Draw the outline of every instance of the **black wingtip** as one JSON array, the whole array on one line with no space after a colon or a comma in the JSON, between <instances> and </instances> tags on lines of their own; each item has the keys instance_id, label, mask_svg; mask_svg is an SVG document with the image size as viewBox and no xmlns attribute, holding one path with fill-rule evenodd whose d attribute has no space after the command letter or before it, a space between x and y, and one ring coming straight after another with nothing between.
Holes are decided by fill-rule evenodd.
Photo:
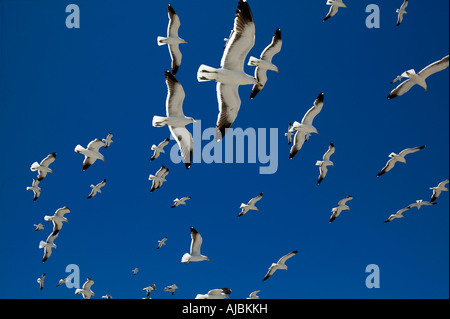
<instances>
[{"instance_id":1,"label":"black wingtip","mask_svg":"<svg viewBox=\"0 0 450 319\"><path fill-rule=\"evenodd\" d=\"M275 37L280 40L282 40L281 30L278 28L275 33Z\"/></svg>"},{"instance_id":2,"label":"black wingtip","mask_svg":"<svg viewBox=\"0 0 450 319\"><path fill-rule=\"evenodd\" d=\"M168 5L168 11L172 13L172 14L176 14L175 10L173 8L169 3Z\"/></svg>"},{"instance_id":3,"label":"black wingtip","mask_svg":"<svg viewBox=\"0 0 450 319\"><path fill-rule=\"evenodd\" d=\"M236 13L236 15L242 14L241 15L246 21L251 22L253 21L253 18L251 10L249 4L246 2L248 1L239 0L238 7Z\"/></svg>"},{"instance_id":4,"label":"black wingtip","mask_svg":"<svg viewBox=\"0 0 450 319\"><path fill-rule=\"evenodd\" d=\"M174 73L167 70L165 70L165 75L166 79L171 81L174 82L179 82L174 75Z\"/></svg>"}]
</instances>

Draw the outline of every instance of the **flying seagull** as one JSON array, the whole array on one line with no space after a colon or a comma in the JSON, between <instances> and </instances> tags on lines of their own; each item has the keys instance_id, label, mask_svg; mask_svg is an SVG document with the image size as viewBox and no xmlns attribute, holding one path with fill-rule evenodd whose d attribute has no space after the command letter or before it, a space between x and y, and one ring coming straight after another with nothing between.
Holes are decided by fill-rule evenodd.
<instances>
[{"instance_id":1,"label":"flying seagull","mask_svg":"<svg viewBox=\"0 0 450 319\"><path fill-rule=\"evenodd\" d=\"M34 224L35 228L36 226L35 231L43 230L44 229L44 225L41 223L37 224Z\"/></svg>"},{"instance_id":2,"label":"flying seagull","mask_svg":"<svg viewBox=\"0 0 450 319\"><path fill-rule=\"evenodd\" d=\"M40 182L39 180L33 178L33 182L31 187L26 187L26 190L32 190L34 194L33 201L36 201L39 197L41 192L41 188L38 186Z\"/></svg>"},{"instance_id":3,"label":"flying seagull","mask_svg":"<svg viewBox=\"0 0 450 319\"><path fill-rule=\"evenodd\" d=\"M107 295L102 296L102 299L113 299L111 295L109 294L105 294Z\"/></svg>"},{"instance_id":4,"label":"flying seagull","mask_svg":"<svg viewBox=\"0 0 450 319\"><path fill-rule=\"evenodd\" d=\"M186 168L189 169L191 165L193 157L193 139L191 133L184 127L191 123L198 123L191 117L186 117L183 112L183 102L185 97L185 93L183 87L173 74L166 70L165 73L166 83L168 92L166 100L166 113L167 117L155 116L153 118L152 125L155 127L159 127L168 125L172 135L177 142L179 146Z\"/></svg>"},{"instance_id":5,"label":"flying seagull","mask_svg":"<svg viewBox=\"0 0 450 319\"><path fill-rule=\"evenodd\" d=\"M163 148L169 143L170 139L171 138L167 138L159 144L157 146L153 144L151 148L154 152L152 157L151 157L150 161L152 161L159 157L160 155L160 153L165 153L164 149Z\"/></svg>"},{"instance_id":6,"label":"flying seagull","mask_svg":"<svg viewBox=\"0 0 450 319\"><path fill-rule=\"evenodd\" d=\"M264 282L266 280L274 274L276 270L281 269L288 271L288 267L285 264L286 261L290 258L297 254L299 252L296 250L294 251L293 251L280 258L277 263L272 263L272 264L269 269L269 270L263 279Z\"/></svg>"},{"instance_id":7,"label":"flying seagull","mask_svg":"<svg viewBox=\"0 0 450 319\"><path fill-rule=\"evenodd\" d=\"M290 151L289 159L292 159L296 155L303 145L305 139L308 134L315 133L319 134L316 128L312 124L314 119L321 111L323 106L324 98L324 94L320 93L316 99L313 106L310 108L304 116L301 123L296 121L294 122L290 131L296 131L294 138L294 143Z\"/></svg>"},{"instance_id":8,"label":"flying seagull","mask_svg":"<svg viewBox=\"0 0 450 319\"><path fill-rule=\"evenodd\" d=\"M152 180L152 186L150 192L152 192L157 189L159 189L162 185L163 183L167 181L165 178L168 175L169 171L170 170L163 165L162 165L160 169L157 171L155 175L150 174L149 176L149 180Z\"/></svg>"},{"instance_id":9,"label":"flying seagull","mask_svg":"<svg viewBox=\"0 0 450 319\"><path fill-rule=\"evenodd\" d=\"M138 273L139 269L139 268L136 267L136 268L132 270L134 276L135 275Z\"/></svg>"},{"instance_id":10,"label":"flying seagull","mask_svg":"<svg viewBox=\"0 0 450 319\"><path fill-rule=\"evenodd\" d=\"M398 8L396 11L398 13L397 26L399 26L403 20L403 15L408 13L405 10L408 5L408 0L405 0L399 10Z\"/></svg>"},{"instance_id":11,"label":"flying seagull","mask_svg":"<svg viewBox=\"0 0 450 319\"><path fill-rule=\"evenodd\" d=\"M177 288L178 289L179 289L176 284L173 284L173 285L165 287L163 290L163 291L170 292L171 292L172 296Z\"/></svg>"},{"instance_id":12,"label":"flying seagull","mask_svg":"<svg viewBox=\"0 0 450 319\"><path fill-rule=\"evenodd\" d=\"M51 153L53 154L50 154L39 163L35 162L31 165L30 170L33 171L38 171L38 175L37 177L38 181L42 181L46 176L48 172L53 174L53 172L48 166L55 161L56 155L56 153Z\"/></svg>"},{"instance_id":13,"label":"flying seagull","mask_svg":"<svg viewBox=\"0 0 450 319\"><path fill-rule=\"evenodd\" d=\"M60 279L57 285L55 286L57 287L61 286L61 285L66 283L70 281L70 279L71 278L67 277L64 279Z\"/></svg>"},{"instance_id":14,"label":"flying seagull","mask_svg":"<svg viewBox=\"0 0 450 319\"><path fill-rule=\"evenodd\" d=\"M352 210L346 204L346 202L353 199L354 198L350 195L343 199L338 202L338 206L333 208L331 211L332 211L332 214L329 220L329 224L330 223L336 219L340 214L343 210Z\"/></svg>"},{"instance_id":15,"label":"flying seagull","mask_svg":"<svg viewBox=\"0 0 450 319\"><path fill-rule=\"evenodd\" d=\"M44 216L44 220L47 221L52 221L53 225L53 230L52 234L53 236L57 235L62 227L64 222L68 223L68 221L66 217L64 217L65 213L70 213L69 207L65 206L61 208L60 208L55 212L53 216Z\"/></svg>"},{"instance_id":16,"label":"flying seagull","mask_svg":"<svg viewBox=\"0 0 450 319\"><path fill-rule=\"evenodd\" d=\"M422 206L428 206L437 204L437 202L429 202L421 200L416 200L416 203L411 204L407 207L410 209L416 206L419 211Z\"/></svg>"},{"instance_id":17,"label":"flying seagull","mask_svg":"<svg viewBox=\"0 0 450 319\"><path fill-rule=\"evenodd\" d=\"M191 234L191 238L190 253L185 253L182 257L181 261L185 264L187 264L191 262L197 262L205 260L210 261L207 256L201 255L200 249L201 249L202 242L202 238L200 234L195 228L191 227L190 230Z\"/></svg>"},{"instance_id":18,"label":"flying seagull","mask_svg":"<svg viewBox=\"0 0 450 319\"><path fill-rule=\"evenodd\" d=\"M158 245L156 249L160 249L163 245L166 245L165 241L166 242L168 238L167 236L162 239L158 241Z\"/></svg>"},{"instance_id":19,"label":"flying seagull","mask_svg":"<svg viewBox=\"0 0 450 319\"><path fill-rule=\"evenodd\" d=\"M94 186L95 185L90 185L90 186L92 189L88 197L87 198L89 199L95 196L97 193L101 193L101 188L106 185L106 179L103 180L103 181Z\"/></svg>"},{"instance_id":20,"label":"flying seagull","mask_svg":"<svg viewBox=\"0 0 450 319\"><path fill-rule=\"evenodd\" d=\"M440 182L437 187L435 187L429 188L433 190L433 193L430 202L434 202L440 195L442 191L448 191L450 190L445 187L445 185L449 183L449 182L448 178L447 180Z\"/></svg>"},{"instance_id":21,"label":"flying seagull","mask_svg":"<svg viewBox=\"0 0 450 319\"><path fill-rule=\"evenodd\" d=\"M241 203L240 208L241 208L241 212L236 216L239 217L240 217L244 215L250 210L255 210L259 212L258 208L255 206L256 202L257 202L263 197L263 193L261 192L258 196L251 199L247 204Z\"/></svg>"},{"instance_id":22,"label":"flying seagull","mask_svg":"<svg viewBox=\"0 0 450 319\"><path fill-rule=\"evenodd\" d=\"M42 261L43 264L51 255L52 253L52 248L56 249L56 245L53 242L53 241L57 236L50 234L46 241L40 241L39 246L40 249L44 249L44 253Z\"/></svg>"},{"instance_id":23,"label":"flying seagull","mask_svg":"<svg viewBox=\"0 0 450 319\"><path fill-rule=\"evenodd\" d=\"M333 143L330 143L329 147L327 151L323 156L323 160L321 161L317 161L315 166L319 166L320 173L317 184L320 184L325 177L328 171L327 166L331 166L330 165L334 167L334 163L330 160L331 155L335 152L335 147Z\"/></svg>"},{"instance_id":24,"label":"flying seagull","mask_svg":"<svg viewBox=\"0 0 450 319\"><path fill-rule=\"evenodd\" d=\"M231 294L231 289L227 288L218 288L220 289L215 289L211 290L206 294L197 294L195 298L196 299L230 299L228 295Z\"/></svg>"},{"instance_id":25,"label":"flying seagull","mask_svg":"<svg viewBox=\"0 0 450 319\"><path fill-rule=\"evenodd\" d=\"M388 95L387 99L392 99L402 95L409 91L415 84L417 84L424 88L427 92L427 85L425 80L433 74L443 70L449 67L449 55L429 65L416 74L415 70L413 69L404 72L401 76L409 79L400 84Z\"/></svg>"},{"instance_id":26,"label":"flying seagull","mask_svg":"<svg viewBox=\"0 0 450 319\"><path fill-rule=\"evenodd\" d=\"M390 159L387 163L385 167L377 174L377 178L378 177L384 174L392 169L398 161L406 164L405 156L409 154L414 153L426 147L424 144L423 146L411 148L408 148L402 151L398 154L394 153L389 154Z\"/></svg>"},{"instance_id":27,"label":"flying seagull","mask_svg":"<svg viewBox=\"0 0 450 319\"><path fill-rule=\"evenodd\" d=\"M171 67L173 76L176 74L180 66L182 58L181 52L179 48L179 44L184 43L188 43L184 40L178 37L178 31L181 23L179 18L172 6L168 3L168 12L169 22L167 30L167 37L163 37L159 36L157 38L157 42L159 46L166 44L168 45L169 51L171 57L172 63Z\"/></svg>"},{"instance_id":28,"label":"flying seagull","mask_svg":"<svg viewBox=\"0 0 450 319\"><path fill-rule=\"evenodd\" d=\"M102 141L105 145L104 144L104 148L108 148L114 141L112 141L113 134L111 133L108 134L106 139L102 139Z\"/></svg>"},{"instance_id":29,"label":"flying seagull","mask_svg":"<svg viewBox=\"0 0 450 319\"><path fill-rule=\"evenodd\" d=\"M41 277L37 279L37 283L38 282L40 286L40 290L43 290L44 284L44 280L46 276L45 272Z\"/></svg>"},{"instance_id":30,"label":"flying seagull","mask_svg":"<svg viewBox=\"0 0 450 319\"><path fill-rule=\"evenodd\" d=\"M90 299L92 295L94 298L95 296L95 295L93 291L92 292L91 287L94 283L94 281L88 277L86 282L83 284L82 289L76 289L75 294L82 294L84 300L85 299Z\"/></svg>"},{"instance_id":31,"label":"flying seagull","mask_svg":"<svg viewBox=\"0 0 450 319\"><path fill-rule=\"evenodd\" d=\"M292 127L292 123L289 123L288 130L288 131L289 132L285 133L285 137L286 135L288 139L288 145L290 145L292 141L292 135L295 134L291 131Z\"/></svg>"},{"instance_id":32,"label":"flying seagull","mask_svg":"<svg viewBox=\"0 0 450 319\"><path fill-rule=\"evenodd\" d=\"M265 48L261 54L259 59L251 56L249 60L248 65L252 66L256 66L255 73L255 77L257 81L264 86L267 81L267 70L271 70L279 73L278 67L272 64L272 60L273 56L281 51L282 39L281 30L277 29L272 39L272 42ZM250 99L255 98L258 93L262 90L262 86L258 84L254 84L251 92Z\"/></svg>"},{"instance_id":33,"label":"flying seagull","mask_svg":"<svg viewBox=\"0 0 450 319\"><path fill-rule=\"evenodd\" d=\"M174 204L170 207L172 208L176 207L180 205L186 205L186 201L192 198L190 197L192 196L186 196L188 197L183 197L180 199L176 198L175 200L174 198Z\"/></svg>"},{"instance_id":34,"label":"flying seagull","mask_svg":"<svg viewBox=\"0 0 450 319\"><path fill-rule=\"evenodd\" d=\"M262 86L254 77L245 73L243 69L247 54L253 46L255 41L255 26L251 10L249 4L244 0L239 0L234 22L234 26L229 39L226 44L220 65L221 69L216 69L202 64L198 69L197 78L199 82L208 81L214 81L218 82L216 88L219 110L216 128L215 140L219 141L224 138L227 131L233 124L237 116L241 103L238 90L240 85L255 84Z\"/></svg>"},{"instance_id":35,"label":"flying seagull","mask_svg":"<svg viewBox=\"0 0 450 319\"><path fill-rule=\"evenodd\" d=\"M342 0L327 0L326 4L331 6L328 13L324 19L322 20L325 21L337 14L339 7L347 8L347 7L343 2Z\"/></svg>"},{"instance_id":36,"label":"flying seagull","mask_svg":"<svg viewBox=\"0 0 450 319\"><path fill-rule=\"evenodd\" d=\"M80 145L76 146L74 151L85 156L82 167L82 171L84 171L90 167L97 159L101 160L105 163L104 157L99 151L100 147L106 146L104 145L106 144L99 139L97 137L96 139L92 141L88 144L87 149L86 149Z\"/></svg>"},{"instance_id":37,"label":"flying seagull","mask_svg":"<svg viewBox=\"0 0 450 319\"><path fill-rule=\"evenodd\" d=\"M258 297L257 294L258 292L259 294L260 290L255 290L257 291L253 291L252 294L251 292L248 298L245 299L260 299L259 295Z\"/></svg>"},{"instance_id":38,"label":"flying seagull","mask_svg":"<svg viewBox=\"0 0 450 319\"><path fill-rule=\"evenodd\" d=\"M398 75L394 80L389 83L392 84L398 81L401 81L403 77L401 76L403 75Z\"/></svg>"},{"instance_id":39,"label":"flying seagull","mask_svg":"<svg viewBox=\"0 0 450 319\"><path fill-rule=\"evenodd\" d=\"M149 297L150 293L152 290L156 290L156 288L155 284L153 284L149 286L142 289L145 290L147 292L146 297Z\"/></svg>"},{"instance_id":40,"label":"flying seagull","mask_svg":"<svg viewBox=\"0 0 450 319\"><path fill-rule=\"evenodd\" d=\"M409 205L408 207L401 209L394 214L391 214L388 219L383 222L386 223L387 223L393 220L393 219L400 218L404 218L404 216L402 214L406 211L410 209Z\"/></svg>"}]
</instances>

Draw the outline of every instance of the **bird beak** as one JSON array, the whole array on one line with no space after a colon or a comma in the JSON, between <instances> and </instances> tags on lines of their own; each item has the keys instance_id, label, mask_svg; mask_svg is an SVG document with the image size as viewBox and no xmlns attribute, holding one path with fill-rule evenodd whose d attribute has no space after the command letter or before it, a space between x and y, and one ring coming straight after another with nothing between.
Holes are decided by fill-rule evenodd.
<instances>
[{"instance_id":1,"label":"bird beak","mask_svg":"<svg viewBox=\"0 0 450 319\"><path fill-rule=\"evenodd\" d=\"M264 85L262 83L258 82L256 83L262 88Z\"/></svg>"},{"instance_id":2,"label":"bird beak","mask_svg":"<svg viewBox=\"0 0 450 319\"><path fill-rule=\"evenodd\" d=\"M229 299L231 298L227 295L226 298Z\"/></svg>"},{"instance_id":3,"label":"bird beak","mask_svg":"<svg viewBox=\"0 0 450 319\"><path fill-rule=\"evenodd\" d=\"M208 262L211 262L209 261L211 260L207 259Z\"/></svg>"},{"instance_id":4,"label":"bird beak","mask_svg":"<svg viewBox=\"0 0 450 319\"><path fill-rule=\"evenodd\" d=\"M193 120L193 123L197 124L197 121L195 120Z\"/></svg>"}]
</instances>

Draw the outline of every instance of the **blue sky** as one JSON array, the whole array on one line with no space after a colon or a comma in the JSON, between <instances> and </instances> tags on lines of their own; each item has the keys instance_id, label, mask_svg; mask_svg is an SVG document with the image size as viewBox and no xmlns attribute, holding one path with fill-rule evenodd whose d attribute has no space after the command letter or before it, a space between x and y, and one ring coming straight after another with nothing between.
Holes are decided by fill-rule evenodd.
<instances>
[{"instance_id":1,"label":"blue sky","mask_svg":"<svg viewBox=\"0 0 450 319\"><path fill-rule=\"evenodd\" d=\"M449 177L449 69L428 78L428 93L418 86L392 101L385 98L395 86L388 83L404 71L413 68L417 71L449 54L448 1L411 1L402 25L396 27L396 12L403 1L344 1L348 7L329 20L322 22L329 8L324 1L288 1L276 6L272 1L249 0L256 26L256 42L249 55L259 56L278 27L283 33L283 50L273 58L281 73L269 72L267 85L253 101L248 99L252 86L240 86L242 105L233 128L278 128L278 171L272 175L259 175L259 163L195 164L187 171L183 164L173 164L167 152L151 163L151 147L169 136L169 129L151 127L153 115L164 115L166 95L164 71L171 66L167 47L157 47L156 37L167 33L167 1L24 1L0 0L0 138L2 174L0 178L0 274L0 298L82 298L64 286L55 288L69 264L78 264L82 283L91 276L96 299L108 293L115 298L144 298L143 288L156 283L152 298L192 298L213 288L231 287L231 298L244 298L258 288L260 298L449 298L449 193L443 193L435 206L405 212L405 219L382 223L389 215L419 199L430 200L432 187ZM214 82L199 83L195 76L201 63L219 68L224 42L232 27L237 1L174 1L170 2L182 21L179 35L189 43L181 46L183 62L176 76L185 89L184 113L202 121L202 129L215 126L218 109ZM284 134L289 122L300 121L320 92L326 94L323 109L314 122L320 134L312 136L292 161L288 161L289 148ZM39 244L52 230L43 217L66 205L72 210L55 243L58 247L44 264ZM85 172L81 171L83 157L73 151L77 144L85 146L95 138L105 138L109 131L114 134L112 147L103 150L106 162L97 162ZM36 175L28 167L55 151L58 157L51 167L54 172L41 182L42 196L34 203L32 192L25 189ZM212 261L182 265L181 256L189 250L191 225L203 235L202 252ZM375 178L392 152L426 144L426 149L407 157L408 165L400 164L380 178ZM337 147L326 179L317 186L318 168L313 164L322 157L331 141ZM300 252L287 263L289 271L278 270L268 281L261 282L271 264L293 249ZM167 183L151 194L148 175L156 172L162 164L170 168ZM66 29L66 5L76 3L80 9L80 29ZM365 24L367 4L380 5L380 29L368 29ZM260 210L236 219L240 205L263 191L265 197L257 204ZM330 210L346 195L352 195L351 212L346 211L329 225ZM368 264L377 264L380 270L380 288L368 289L365 285ZM87 200L91 185L107 178L102 194ZM192 195L188 205L171 209L173 198ZM47 274L44 290L40 291L36 279L43 273ZM179 288L173 296L161 289L175 283ZM168 236L167 245L156 251L157 241ZM35 232L33 224L43 223L46 230ZM253 75L253 68L246 65L244 71ZM136 276L131 275L135 266L141 270Z\"/></svg>"}]
</instances>

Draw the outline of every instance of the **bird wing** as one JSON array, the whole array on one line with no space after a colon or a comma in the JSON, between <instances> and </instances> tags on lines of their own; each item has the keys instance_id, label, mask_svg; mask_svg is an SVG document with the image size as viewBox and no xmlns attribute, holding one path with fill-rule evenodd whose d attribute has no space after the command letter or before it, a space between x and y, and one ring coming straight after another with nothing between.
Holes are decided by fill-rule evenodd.
<instances>
[{"instance_id":1,"label":"bird wing","mask_svg":"<svg viewBox=\"0 0 450 319\"><path fill-rule=\"evenodd\" d=\"M166 82L168 93L167 91L166 106L166 112L167 116L172 117L184 117L182 106L185 97L185 93L183 88L179 81L175 77L173 74L166 70L165 73Z\"/></svg>"},{"instance_id":2,"label":"bird wing","mask_svg":"<svg viewBox=\"0 0 450 319\"><path fill-rule=\"evenodd\" d=\"M156 172L155 176L161 178L163 178L163 176L165 172L166 169L164 165L162 165L160 169Z\"/></svg>"},{"instance_id":3,"label":"bird wing","mask_svg":"<svg viewBox=\"0 0 450 319\"><path fill-rule=\"evenodd\" d=\"M319 168L320 172L317 184L320 184L322 182L326 175L328 171L328 169L326 165L320 165Z\"/></svg>"},{"instance_id":4,"label":"bird wing","mask_svg":"<svg viewBox=\"0 0 450 319\"><path fill-rule=\"evenodd\" d=\"M93 187L90 193L87 198L89 199L96 195L97 193L97 189L94 187Z\"/></svg>"},{"instance_id":5,"label":"bird wing","mask_svg":"<svg viewBox=\"0 0 450 319\"><path fill-rule=\"evenodd\" d=\"M324 100L324 94L320 93L314 102L314 104L307 112L304 116L302 120L302 124L311 125L312 125L314 118L319 114L322 109Z\"/></svg>"},{"instance_id":6,"label":"bird wing","mask_svg":"<svg viewBox=\"0 0 450 319\"><path fill-rule=\"evenodd\" d=\"M290 159L292 159L298 152L302 147L305 141L305 137L306 135L304 132L298 131L295 134L294 138L294 142L290 150L289 160Z\"/></svg>"},{"instance_id":7,"label":"bird wing","mask_svg":"<svg viewBox=\"0 0 450 319\"><path fill-rule=\"evenodd\" d=\"M255 298L258 292L259 294L260 290L255 290L257 291L253 291L249 296L251 298Z\"/></svg>"},{"instance_id":8,"label":"bird wing","mask_svg":"<svg viewBox=\"0 0 450 319\"><path fill-rule=\"evenodd\" d=\"M393 99L394 98L402 95L409 91L415 84L415 82L410 79L408 79L401 83L394 89L391 92L388 96L387 98L389 99Z\"/></svg>"},{"instance_id":9,"label":"bird wing","mask_svg":"<svg viewBox=\"0 0 450 319\"><path fill-rule=\"evenodd\" d=\"M169 130L170 130L172 135L177 142L179 146L183 160L187 169L189 169L192 163L193 157L193 139L191 133L184 127L179 127L169 126Z\"/></svg>"},{"instance_id":10,"label":"bird wing","mask_svg":"<svg viewBox=\"0 0 450 319\"><path fill-rule=\"evenodd\" d=\"M400 9L403 10L408 6L408 0L404 0L404 1Z\"/></svg>"},{"instance_id":11,"label":"bird wing","mask_svg":"<svg viewBox=\"0 0 450 319\"><path fill-rule=\"evenodd\" d=\"M257 202L263 197L263 193L261 193L256 197L252 198L248 203L249 206L254 206L256 202Z\"/></svg>"},{"instance_id":12,"label":"bird wing","mask_svg":"<svg viewBox=\"0 0 450 319\"><path fill-rule=\"evenodd\" d=\"M104 180L96 185L96 188L100 189L101 188L105 186L106 184L106 179L104 179Z\"/></svg>"},{"instance_id":13,"label":"bird wing","mask_svg":"<svg viewBox=\"0 0 450 319\"><path fill-rule=\"evenodd\" d=\"M55 216L63 217L66 213L70 213L70 211L68 207L66 206L61 208L60 208L55 212Z\"/></svg>"},{"instance_id":14,"label":"bird wing","mask_svg":"<svg viewBox=\"0 0 450 319\"><path fill-rule=\"evenodd\" d=\"M335 149L335 147L333 143L330 143L329 147L326 153L325 153L323 157L323 161L329 161L330 158L333 153L334 155Z\"/></svg>"},{"instance_id":15,"label":"bird wing","mask_svg":"<svg viewBox=\"0 0 450 319\"><path fill-rule=\"evenodd\" d=\"M384 174L392 169L395 165L397 161L395 158L391 158L387 163L383 169L377 174L377 178L378 177Z\"/></svg>"},{"instance_id":16,"label":"bird wing","mask_svg":"<svg viewBox=\"0 0 450 319\"><path fill-rule=\"evenodd\" d=\"M87 281L84 283L82 288L84 289L82 290L90 290L91 286L95 283L94 282L92 279L88 278L87 277Z\"/></svg>"},{"instance_id":17,"label":"bird wing","mask_svg":"<svg viewBox=\"0 0 450 319\"><path fill-rule=\"evenodd\" d=\"M177 72L181 64L182 58L182 54L179 48L179 45L177 44L169 44L168 47L172 62L171 65L172 73L174 76Z\"/></svg>"},{"instance_id":18,"label":"bird wing","mask_svg":"<svg viewBox=\"0 0 450 319\"><path fill-rule=\"evenodd\" d=\"M274 55L280 52L281 51L282 41L281 30L277 29L272 39L272 42L265 48L261 54L260 58L266 61L271 62Z\"/></svg>"},{"instance_id":19,"label":"bird wing","mask_svg":"<svg viewBox=\"0 0 450 319\"><path fill-rule=\"evenodd\" d=\"M169 22L167 30L167 36L169 37L178 38L178 31L181 24L178 16L172 6L169 3L168 8L168 12Z\"/></svg>"},{"instance_id":20,"label":"bird wing","mask_svg":"<svg viewBox=\"0 0 450 319\"><path fill-rule=\"evenodd\" d=\"M346 204L347 202L348 201L353 199L353 197L351 196L347 196L346 198L342 199L338 202L338 206L342 206Z\"/></svg>"},{"instance_id":21,"label":"bird wing","mask_svg":"<svg viewBox=\"0 0 450 319\"><path fill-rule=\"evenodd\" d=\"M293 251L285 255L278 260L277 264L285 264L286 261L290 258L297 254L299 252L296 250L294 251Z\"/></svg>"},{"instance_id":22,"label":"bird wing","mask_svg":"<svg viewBox=\"0 0 450 319\"><path fill-rule=\"evenodd\" d=\"M96 158L85 156L85 158L83 162L82 169L84 171L90 167L96 160Z\"/></svg>"},{"instance_id":23,"label":"bird wing","mask_svg":"<svg viewBox=\"0 0 450 319\"><path fill-rule=\"evenodd\" d=\"M191 256L194 255L199 255L201 254L200 251L202 243L202 238L201 236L195 228L191 227L191 236L192 240L191 241L190 252Z\"/></svg>"},{"instance_id":24,"label":"bird wing","mask_svg":"<svg viewBox=\"0 0 450 319\"><path fill-rule=\"evenodd\" d=\"M56 157L56 153L53 153L49 155L41 161L40 166L44 166L47 167L52 163L54 162Z\"/></svg>"},{"instance_id":25,"label":"bird wing","mask_svg":"<svg viewBox=\"0 0 450 319\"><path fill-rule=\"evenodd\" d=\"M324 19L322 20L325 21L334 16L338 11L338 7L333 5L331 5L331 6L328 13Z\"/></svg>"},{"instance_id":26,"label":"bird wing","mask_svg":"<svg viewBox=\"0 0 450 319\"><path fill-rule=\"evenodd\" d=\"M230 38L227 42L224 51L221 62L221 67L230 70L234 70L243 71L244 62L248 53L253 46L255 41L255 27L252 13L248 4L245 0L239 0L238 6L235 17L233 30Z\"/></svg>"},{"instance_id":27,"label":"bird wing","mask_svg":"<svg viewBox=\"0 0 450 319\"><path fill-rule=\"evenodd\" d=\"M216 87L218 103L219 105L219 112L216 127L215 141L219 141L224 137L226 133L226 129L230 128L234 122L237 116L241 103L238 90L239 85L231 85L218 82Z\"/></svg>"},{"instance_id":28,"label":"bird wing","mask_svg":"<svg viewBox=\"0 0 450 319\"><path fill-rule=\"evenodd\" d=\"M399 155L400 156L404 157L405 156L409 154L414 153L426 147L425 146L424 144L423 146L411 148L408 148L400 152Z\"/></svg>"},{"instance_id":29,"label":"bird wing","mask_svg":"<svg viewBox=\"0 0 450 319\"><path fill-rule=\"evenodd\" d=\"M167 138L158 145L158 148L162 148L161 149L165 147L165 146L169 144L170 139L169 137Z\"/></svg>"},{"instance_id":30,"label":"bird wing","mask_svg":"<svg viewBox=\"0 0 450 319\"><path fill-rule=\"evenodd\" d=\"M443 70L449 67L449 57L447 54L447 56L438 61L435 62L427 66L417 74L423 77L426 78L433 74Z\"/></svg>"},{"instance_id":31,"label":"bird wing","mask_svg":"<svg viewBox=\"0 0 450 319\"><path fill-rule=\"evenodd\" d=\"M450 183L449 182L448 178L447 180L440 182L438 185L439 188L443 188L447 185L446 184Z\"/></svg>"},{"instance_id":32,"label":"bird wing","mask_svg":"<svg viewBox=\"0 0 450 319\"><path fill-rule=\"evenodd\" d=\"M87 149L90 150L97 152L99 151L100 147L106 146L105 145L105 143L101 140L97 138L96 139L92 141L88 144Z\"/></svg>"},{"instance_id":33,"label":"bird wing","mask_svg":"<svg viewBox=\"0 0 450 319\"><path fill-rule=\"evenodd\" d=\"M271 265L268 271L263 279L263 281L267 280L269 277L273 275L273 274L277 269L275 265Z\"/></svg>"},{"instance_id":34,"label":"bird wing","mask_svg":"<svg viewBox=\"0 0 450 319\"><path fill-rule=\"evenodd\" d=\"M257 67L256 66L255 73L255 79L262 85L255 84L253 85L252 90L250 95L250 99L252 99L261 91L263 87L261 85L265 86L264 85L266 84L267 80L267 70L263 68Z\"/></svg>"}]
</instances>

